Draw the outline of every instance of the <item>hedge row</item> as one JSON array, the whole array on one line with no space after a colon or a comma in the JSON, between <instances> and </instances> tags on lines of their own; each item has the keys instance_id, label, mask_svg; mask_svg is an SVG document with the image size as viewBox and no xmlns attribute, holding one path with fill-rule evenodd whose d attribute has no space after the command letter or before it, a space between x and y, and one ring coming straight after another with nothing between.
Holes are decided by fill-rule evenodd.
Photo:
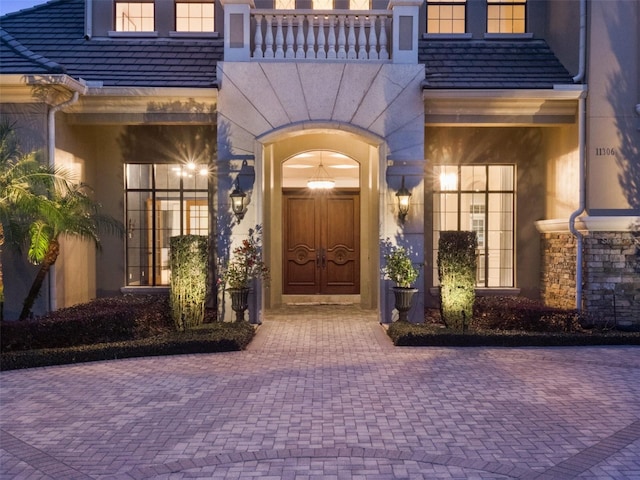
<instances>
[{"instance_id":1,"label":"hedge row","mask_svg":"<svg viewBox=\"0 0 640 480\"><path fill-rule=\"evenodd\" d=\"M51 348L59 348L102 343L132 340L168 333L174 330L169 311L168 296L164 295L122 295L124 296L97 299L85 304L58 310L35 320L2 322L0 326L0 347L3 352Z\"/></svg>"},{"instance_id":2,"label":"hedge row","mask_svg":"<svg viewBox=\"0 0 640 480\"><path fill-rule=\"evenodd\" d=\"M200 329L180 333L176 332L159 336L129 341L83 345L64 348L48 348L25 351L3 352L1 356L0 370L8 370L46 366L136 357L223 352L244 350L251 341L255 333L254 327L247 323L230 323L218 322L205 325Z\"/></svg>"},{"instance_id":3,"label":"hedge row","mask_svg":"<svg viewBox=\"0 0 640 480\"><path fill-rule=\"evenodd\" d=\"M427 324L412 324L408 322L395 322L389 326L387 332L395 346L432 346L465 347L490 346L495 347L555 346L582 346L605 345L640 345L640 333L630 333L611 331L595 331L543 333L537 332L511 331L472 331L465 333L454 333L446 329Z\"/></svg>"}]
</instances>

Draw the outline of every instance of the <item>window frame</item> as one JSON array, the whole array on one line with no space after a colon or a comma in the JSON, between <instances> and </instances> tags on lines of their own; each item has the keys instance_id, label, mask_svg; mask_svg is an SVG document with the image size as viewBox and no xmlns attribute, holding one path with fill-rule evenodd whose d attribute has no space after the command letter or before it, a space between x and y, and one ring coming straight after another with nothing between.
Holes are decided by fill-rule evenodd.
<instances>
[{"instance_id":1,"label":"window frame","mask_svg":"<svg viewBox=\"0 0 640 480\"><path fill-rule=\"evenodd\" d=\"M137 0L133 1L129 0L115 0L113 7L114 22L113 26L114 28L113 32L117 35L147 35L156 33L156 6L154 0ZM118 15L118 5L128 5L135 4L148 4L152 6L153 16L153 28L150 30L119 30L118 27L119 22ZM148 17L140 16L141 21Z\"/></svg>"},{"instance_id":2,"label":"window frame","mask_svg":"<svg viewBox=\"0 0 640 480\"><path fill-rule=\"evenodd\" d=\"M216 2L212 0L174 0L174 30L172 33L179 35L210 35L216 33ZM178 5L186 5L190 4L208 5L212 5L213 14L211 19L212 23L212 30L178 30ZM202 23L205 17L199 17ZM192 17L185 17L189 19Z\"/></svg>"},{"instance_id":3,"label":"window frame","mask_svg":"<svg viewBox=\"0 0 640 480\"><path fill-rule=\"evenodd\" d=\"M433 261L434 267L433 286L437 287L439 283L437 272L437 258L439 233L444 230L450 230L447 225L444 229L436 216L448 213L442 209L441 203L437 201L437 196L444 195L456 195L456 230L461 230L463 215L470 215L469 224L472 226L478 215L483 215L484 230L483 235L484 245L478 245L478 257L484 259L484 263L479 261L476 276L476 289L492 289L496 290L516 288L516 226L517 214L516 210L517 166L511 163L488 163L486 164L435 164L433 168L432 199L432 209ZM510 210L510 230L504 229L496 230L500 233L510 232L510 277L508 284L490 285L491 264L489 260L491 251L499 251L503 250L490 243L490 233L495 230L491 230L491 216L490 199L491 195L511 195ZM461 188L462 171L464 167L484 168L485 182L484 190ZM511 167L511 189L491 189L490 173L491 167ZM471 203L471 206L482 205L484 211L463 211L462 204L462 198L466 195L483 195L484 203ZM442 183L440 171L443 167L456 170L455 187L442 188Z\"/></svg>"},{"instance_id":4,"label":"window frame","mask_svg":"<svg viewBox=\"0 0 640 480\"><path fill-rule=\"evenodd\" d=\"M486 25L485 32L489 35L520 35L527 34L527 27L528 5L527 0L486 0ZM497 31L490 31L489 28L490 21L489 14L491 6L498 7L499 12L504 7L513 7L522 6L524 11L522 20L523 24L523 28L522 31L514 31L513 26L515 19L512 13L511 18L507 17L503 18L501 14L498 16L497 20L499 27ZM500 27L505 20L509 19L511 26L510 31L501 31Z\"/></svg>"},{"instance_id":5,"label":"window frame","mask_svg":"<svg viewBox=\"0 0 640 480\"><path fill-rule=\"evenodd\" d=\"M179 212L179 235L191 233L189 223L190 215L189 206L209 206L209 176L204 184L198 188L196 183L193 187L186 185L181 174L177 186L158 187L158 166L166 166L170 169L182 168L181 173L188 168L179 162L171 163L141 162L124 162L124 210L127 232L125 236L125 287L167 287L169 283L162 283L162 271L161 248L169 247L160 245L159 239L166 232L158 223L159 212ZM133 186L129 174L129 166L150 167L149 186ZM158 210L158 204L162 201L178 201L180 206L179 210ZM141 194L137 205L130 205L132 194ZM211 225L207 218L207 234L211 234ZM131 275L135 268L140 270L134 279ZM136 244L132 240L134 235L141 235ZM143 226L142 218L148 219ZM142 281L146 273L146 284ZM137 262L133 261L137 254Z\"/></svg>"},{"instance_id":6,"label":"window frame","mask_svg":"<svg viewBox=\"0 0 640 480\"><path fill-rule=\"evenodd\" d=\"M426 34L435 36L446 35L465 35L467 32L467 12L468 0L426 0ZM442 32L439 27L437 32L429 30L430 19L429 14L430 7L438 7L440 12L441 7L452 7L452 17L444 19L450 21L451 21L453 28L455 7L463 7L464 16L463 19L463 32L457 32L451 31L449 32ZM439 25L443 20L439 15L438 20Z\"/></svg>"}]
</instances>

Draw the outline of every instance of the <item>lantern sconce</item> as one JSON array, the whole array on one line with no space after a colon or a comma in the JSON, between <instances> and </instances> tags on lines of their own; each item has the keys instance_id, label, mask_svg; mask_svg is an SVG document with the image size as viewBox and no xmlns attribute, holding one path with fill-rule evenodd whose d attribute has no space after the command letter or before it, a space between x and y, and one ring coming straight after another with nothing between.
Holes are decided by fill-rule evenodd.
<instances>
[{"instance_id":1,"label":"lantern sconce","mask_svg":"<svg viewBox=\"0 0 640 480\"><path fill-rule=\"evenodd\" d=\"M410 204L411 192L405 188L405 178L403 175L401 187L396 194L398 201L399 214L399 218L403 223L408 213Z\"/></svg>"},{"instance_id":2,"label":"lantern sconce","mask_svg":"<svg viewBox=\"0 0 640 480\"><path fill-rule=\"evenodd\" d=\"M243 219L245 212L245 200L247 195L241 188L239 184L239 179L237 176L234 189L230 194L232 210L239 222Z\"/></svg>"}]
</instances>

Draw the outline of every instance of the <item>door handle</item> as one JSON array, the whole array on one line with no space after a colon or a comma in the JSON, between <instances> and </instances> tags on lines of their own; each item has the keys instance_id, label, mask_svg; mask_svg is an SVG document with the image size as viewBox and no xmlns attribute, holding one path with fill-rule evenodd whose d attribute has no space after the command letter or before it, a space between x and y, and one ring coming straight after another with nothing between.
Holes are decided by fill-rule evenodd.
<instances>
[{"instance_id":1,"label":"door handle","mask_svg":"<svg viewBox=\"0 0 640 480\"><path fill-rule=\"evenodd\" d=\"M325 269L326 269L326 251L325 249L321 249L322 255L322 268Z\"/></svg>"},{"instance_id":2,"label":"door handle","mask_svg":"<svg viewBox=\"0 0 640 480\"><path fill-rule=\"evenodd\" d=\"M321 249L318 249L316 253L316 268L321 268Z\"/></svg>"}]
</instances>

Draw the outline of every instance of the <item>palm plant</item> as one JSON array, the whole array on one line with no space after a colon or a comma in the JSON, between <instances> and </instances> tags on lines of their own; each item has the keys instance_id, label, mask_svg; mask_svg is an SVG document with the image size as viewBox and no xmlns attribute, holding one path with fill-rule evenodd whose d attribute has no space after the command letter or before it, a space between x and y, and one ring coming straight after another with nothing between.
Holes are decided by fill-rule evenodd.
<instances>
[{"instance_id":1,"label":"palm plant","mask_svg":"<svg viewBox=\"0 0 640 480\"><path fill-rule=\"evenodd\" d=\"M29 260L41 266L25 299L19 319L23 320L28 317L48 273L60 254L60 245L59 241L61 236L70 236L92 241L100 248L100 232L123 234L123 225L112 217L99 212L100 205L89 196L90 190L85 184L70 185L69 191L60 191L55 188L51 200L53 208L48 211L47 215L32 223L29 233L30 237L28 256Z\"/></svg>"},{"instance_id":2,"label":"palm plant","mask_svg":"<svg viewBox=\"0 0 640 480\"><path fill-rule=\"evenodd\" d=\"M3 320L4 292L4 278L2 272L1 254L2 248L5 243L5 235L18 245L22 244L28 237L29 228L35 219L47 214L53 206L49 199L49 192L56 188L63 191L71 180L70 175L62 171L51 168L41 163L36 153L23 154L19 148L13 125L3 121L0 125L0 320Z\"/></svg>"}]
</instances>

